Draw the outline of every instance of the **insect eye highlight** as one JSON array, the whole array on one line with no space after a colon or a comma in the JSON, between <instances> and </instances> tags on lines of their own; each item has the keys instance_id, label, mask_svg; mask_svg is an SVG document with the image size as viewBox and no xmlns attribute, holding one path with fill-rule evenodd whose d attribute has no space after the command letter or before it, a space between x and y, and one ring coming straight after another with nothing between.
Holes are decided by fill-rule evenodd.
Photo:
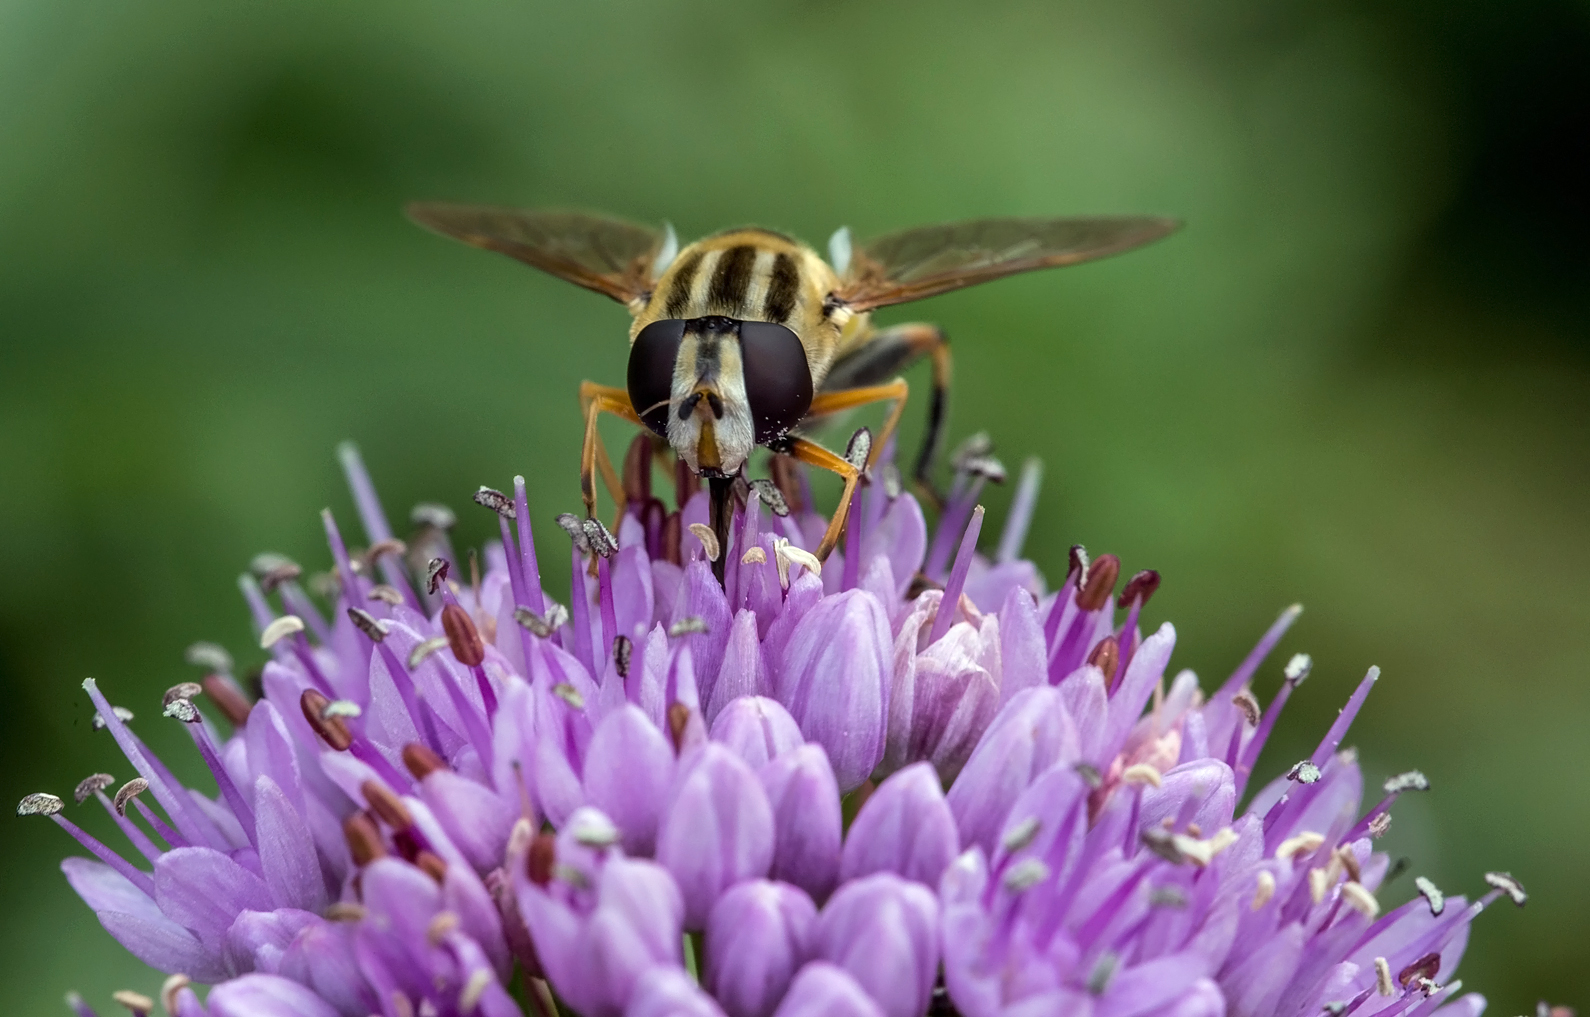
<instances>
[{"instance_id":1,"label":"insect eye highlight","mask_svg":"<svg viewBox=\"0 0 1590 1017\"><path fill-rule=\"evenodd\" d=\"M627 373L627 387L632 405L647 427L660 436L667 437L667 425L675 364L687 323L679 319L665 319L653 322L641 330L632 346Z\"/></svg>"},{"instance_id":2,"label":"insect eye highlight","mask_svg":"<svg viewBox=\"0 0 1590 1017\"><path fill-rule=\"evenodd\" d=\"M797 335L786 326L772 322L745 321L740 323L741 360L745 390L753 418L756 443L765 444L781 438L797 425L806 414L812 402L814 388L805 351Z\"/></svg>"}]
</instances>

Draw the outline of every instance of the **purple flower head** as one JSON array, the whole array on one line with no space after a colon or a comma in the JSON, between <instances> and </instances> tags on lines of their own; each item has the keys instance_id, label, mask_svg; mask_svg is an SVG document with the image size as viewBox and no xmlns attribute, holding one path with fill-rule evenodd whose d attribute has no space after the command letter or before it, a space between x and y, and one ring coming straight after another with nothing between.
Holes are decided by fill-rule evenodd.
<instances>
[{"instance_id":1,"label":"purple flower head","mask_svg":"<svg viewBox=\"0 0 1590 1017\"><path fill-rule=\"evenodd\" d=\"M203 680L173 685L160 703L161 722L181 722L217 788L213 796L183 785L93 680L84 684L97 721L126 757L130 780L96 773L77 785L76 802L103 810L120 839L109 844L74 822L57 796L30 794L17 811L54 820L92 857L67 858L61 869L110 934L138 958L172 975L161 998L176 1016L496 1017L563 1010L587 1017L765 1017L1078 1014L1124 1017L1478 1017L1484 1003L1452 978L1478 912L1504 896L1523 904L1524 888L1501 872L1473 902L1418 879L1419 896L1397 904L1383 888L1388 859L1375 849L1398 795L1429 786L1416 770L1392 779L1366 812L1358 764L1342 741L1379 676L1372 669L1312 754L1244 799L1266 739L1312 665L1296 654L1266 706L1256 694L1261 666L1299 614L1289 608L1213 694L1171 665L1176 629L1142 622L1159 577L1074 548L1065 581L1052 593L1021 552L1038 488L1037 467L1025 468L994 556L981 556L981 485L1003 473L980 438L956 454L957 475L936 530L894 482L888 453L855 499L845 541L826 563L811 554L824 527L797 468L749 485L734 500L727 544L712 538L706 494L681 473L671 511L650 489L648 441L631 448L618 527L562 516L574 573L565 608L542 585L524 483L474 496L498 521L478 574L459 568L443 508L421 506L409 542L398 541L356 451L342 452L367 546L352 550L327 512L328 575L305 587L297 564L262 555L239 583L267 660L252 700L220 647L200 643L189 653Z\"/></svg>"}]
</instances>

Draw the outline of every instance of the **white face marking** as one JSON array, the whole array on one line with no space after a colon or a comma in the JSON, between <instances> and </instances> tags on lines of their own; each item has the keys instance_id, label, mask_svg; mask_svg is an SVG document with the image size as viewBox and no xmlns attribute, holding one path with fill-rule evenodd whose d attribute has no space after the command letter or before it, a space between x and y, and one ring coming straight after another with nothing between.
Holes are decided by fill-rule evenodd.
<instances>
[{"instance_id":1,"label":"white face marking","mask_svg":"<svg viewBox=\"0 0 1590 1017\"><path fill-rule=\"evenodd\" d=\"M701 471L700 452L703 423L710 423L719 457L719 468L725 476L733 476L740 471L754 448L754 425L745 392L739 344L732 335L703 336L688 333L681 343L675 364L668 421L668 440L676 452L695 473ZM715 419L708 398L701 398L686 419L680 419L678 409L698 390L716 394L722 406L723 416Z\"/></svg>"}]
</instances>

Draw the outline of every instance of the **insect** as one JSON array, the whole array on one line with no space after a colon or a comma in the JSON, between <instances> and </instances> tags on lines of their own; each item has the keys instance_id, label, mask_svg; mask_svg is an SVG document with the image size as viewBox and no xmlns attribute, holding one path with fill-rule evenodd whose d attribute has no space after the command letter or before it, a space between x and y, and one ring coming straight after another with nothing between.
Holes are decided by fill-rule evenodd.
<instances>
[{"instance_id":1,"label":"insect","mask_svg":"<svg viewBox=\"0 0 1590 1017\"><path fill-rule=\"evenodd\" d=\"M420 203L406 209L412 220L438 233L503 254L624 303L632 316L626 387L581 383L580 404L585 423L580 486L587 516L595 518L597 474L621 503L622 488L596 428L600 414L613 414L661 435L690 470L708 479L714 529L726 548L731 485L758 444L841 476L845 488L815 555L825 560L842 534L851 497L864 470L886 445L903 412L909 387L898 373L923 356L932 359L932 386L926 433L913 473L918 484L931 492L930 472L943 428L951 368L946 336L934 325L914 323L875 328L869 312L1017 273L1082 262L1128 250L1167 235L1179 224L1171 218L1140 216L983 219L904 230L854 245L847 228L832 235L827 261L811 248L781 233L759 228L735 228L680 247L671 225L660 231L604 216L583 213ZM801 423L880 401L891 404L877 440L849 459L802 435Z\"/></svg>"}]
</instances>

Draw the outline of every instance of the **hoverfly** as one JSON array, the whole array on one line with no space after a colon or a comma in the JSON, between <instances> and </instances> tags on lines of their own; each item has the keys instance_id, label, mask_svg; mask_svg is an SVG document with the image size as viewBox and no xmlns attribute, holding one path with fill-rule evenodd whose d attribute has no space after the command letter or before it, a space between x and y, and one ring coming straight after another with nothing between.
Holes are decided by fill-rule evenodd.
<instances>
[{"instance_id":1,"label":"hoverfly","mask_svg":"<svg viewBox=\"0 0 1590 1017\"><path fill-rule=\"evenodd\" d=\"M411 219L431 230L511 257L625 304L632 316L626 388L582 382L579 400L585 424L580 485L587 517L595 518L597 472L621 504L622 488L596 430L599 414L613 414L662 436L690 470L709 480L713 528L726 548L731 485L758 444L841 476L845 488L815 555L825 560L842 535L852 494L865 469L886 445L903 412L908 389L898 373L923 356L932 358L932 387L926 435L913 472L918 484L931 492L929 476L945 415L951 363L945 334L933 325L915 323L875 328L869 312L1029 270L1073 264L1129 250L1169 234L1179 224L1171 218L1141 216L983 219L904 230L855 246L847 228L833 234L826 262L815 250L781 233L759 228L735 228L680 247L671 225L661 232L614 218L583 213L419 203L406 208ZM880 401L891 404L878 438L852 461L799 434L801 423Z\"/></svg>"}]
</instances>

